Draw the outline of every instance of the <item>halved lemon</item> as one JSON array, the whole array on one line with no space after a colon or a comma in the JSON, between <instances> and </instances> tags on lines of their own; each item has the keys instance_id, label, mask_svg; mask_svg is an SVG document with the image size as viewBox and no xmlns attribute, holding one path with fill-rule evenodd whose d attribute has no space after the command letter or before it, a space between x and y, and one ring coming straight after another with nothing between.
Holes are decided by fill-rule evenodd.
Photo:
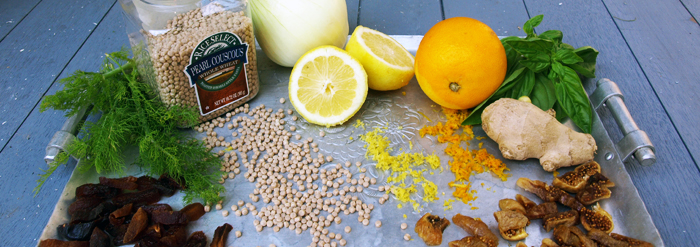
<instances>
[{"instance_id":1,"label":"halved lemon","mask_svg":"<svg viewBox=\"0 0 700 247\"><path fill-rule=\"evenodd\" d=\"M367 75L360 62L344 51L334 46L321 46L309 51L298 60L292 70L289 85L289 98L296 111L309 122L329 127L341 124L347 121L360 109L366 98L368 89L367 82Z\"/></svg>"},{"instance_id":2,"label":"halved lemon","mask_svg":"<svg viewBox=\"0 0 700 247\"><path fill-rule=\"evenodd\" d=\"M368 87L374 90L385 91L398 89L408 84L411 79L414 75L414 56L409 52L398 42L386 34L380 32L363 26L357 26L346 46L345 50L354 57L360 61L368 75Z\"/></svg>"}]
</instances>

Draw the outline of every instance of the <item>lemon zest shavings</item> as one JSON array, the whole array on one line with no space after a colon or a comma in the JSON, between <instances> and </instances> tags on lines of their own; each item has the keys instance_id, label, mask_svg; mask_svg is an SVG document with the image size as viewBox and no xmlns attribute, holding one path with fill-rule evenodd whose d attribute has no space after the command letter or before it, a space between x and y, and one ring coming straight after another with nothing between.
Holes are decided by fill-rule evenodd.
<instances>
[{"instance_id":1,"label":"lemon zest shavings","mask_svg":"<svg viewBox=\"0 0 700 247\"><path fill-rule=\"evenodd\" d=\"M430 118L426 115L420 111L417 112L420 114L430 122L432 122Z\"/></svg>"},{"instance_id":2,"label":"lemon zest shavings","mask_svg":"<svg viewBox=\"0 0 700 247\"><path fill-rule=\"evenodd\" d=\"M365 126L364 122L363 122L359 119L357 119L355 124L352 126L359 129L359 128L363 128L361 129L365 130Z\"/></svg>"},{"instance_id":3,"label":"lemon zest shavings","mask_svg":"<svg viewBox=\"0 0 700 247\"><path fill-rule=\"evenodd\" d=\"M416 188L415 184L421 184L423 192L423 196L422 200L426 202L432 202L439 199L437 196L438 186L423 177L428 169L420 169L417 167L426 164L428 168L435 170L439 168L441 169L439 157L433 154L427 156L421 153L408 153L402 152L396 156L389 153L392 151L388 137L382 135L384 128L375 128L371 131L360 136L361 140L367 142L364 146L366 149L365 157L377 162L376 167L377 169L390 172L386 182L392 184L389 191L402 203L410 203L417 212L420 208L420 204L415 200L410 197L419 191ZM413 184L406 185L409 176ZM403 204L398 204L397 208L402 208Z\"/></svg>"}]
</instances>

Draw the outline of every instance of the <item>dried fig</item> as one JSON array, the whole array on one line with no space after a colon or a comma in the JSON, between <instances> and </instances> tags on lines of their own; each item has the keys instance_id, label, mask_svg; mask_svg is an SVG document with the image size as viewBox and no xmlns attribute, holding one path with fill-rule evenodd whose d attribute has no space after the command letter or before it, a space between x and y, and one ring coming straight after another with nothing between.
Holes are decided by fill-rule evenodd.
<instances>
[{"instance_id":1,"label":"dried fig","mask_svg":"<svg viewBox=\"0 0 700 247\"><path fill-rule=\"evenodd\" d=\"M601 168L599 164L595 161L591 161L591 162L578 166L574 171L568 172L560 176L555 178L552 184L556 187L571 193L576 193L583 189L588 183L589 177L597 173L601 173Z\"/></svg>"},{"instance_id":2,"label":"dried fig","mask_svg":"<svg viewBox=\"0 0 700 247\"><path fill-rule=\"evenodd\" d=\"M501 199L499 202L499 207L502 211L505 210L511 210L520 212L521 214L525 214L526 212L525 208L518 201L511 199L505 198L507 199Z\"/></svg>"},{"instance_id":3,"label":"dried fig","mask_svg":"<svg viewBox=\"0 0 700 247\"><path fill-rule=\"evenodd\" d=\"M503 238L510 241L514 241L521 240L529 235L525 232L525 227L530 223L528 218L521 213L516 211L510 210L502 210L494 213L494 217L498 223L499 232Z\"/></svg>"},{"instance_id":4,"label":"dried fig","mask_svg":"<svg viewBox=\"0 0 700 247\"><path fill-rule=\"evenodd\" d=\"M446 227L450 225L450 223L447 219L434 215L429 214L431 213L427 213L421 217L416 224L415 228L415 232L420 236L427 245L431 246L440 245L442 242L442 234Z\"/></svg>"},{"instance_id":5,"label":"dried fig","mask_svg":"<svg viewBox=\"0 0 700 247\"><path fill-rule=\"evenodd\" d=\"M628 243L632 246L641 247L654 247L654 245L650 243L640 240L621 235L615 233L611 233L611 237L617 240L623 241Z\"/></svg>"},{"instance_id":6,"label":"dried fig","mask_svg":"<svg viewBox=\"0 0 700 247\"><path fill-rule=\"evenodd\" d=\"M606 233L597 229L592 229L592 230L588 232L587 236L599 244L605 247L629 247L630 245L629 243L615 239Z\"/></svg>"},{"instance_id":7,"label":"dried fig","mask_svg":"<svg viewBox=\"0 0 700 247\"><path fill-rule=\"evenodd\" d=\"M453 223L466 231L470 234L477 237L482 241L486 243L489 247L493 247L498 245L499 239L488 227L485 223L480 220L477 220L468 216L464 216L459 213L452 218Z\"/></svg>"},{"instance_id":8,"label":"dried fig","mask_svg":"<svg viewBox=\"0 0 700 247\"><path fill-rule=\"evenodd\" d=\"M593 229L598 229L608 234L613 231L614 225L611 215L597 204L594 205L592 210L585 208L579 211L580 215L580 219L582 224L587 231L591 231Z\"/></svg>"},{"instance_id":9,"label":"dried fig","mask_svg":"<svg viewBox=\"0 0 700 247\"><path fill-rule=\"evenodd\" d=\"M448 247L490 247L490 246L481 240L481 238L474 236L468 236L458 240L452 241L448 243Z\"/></svg>"},{"instance_id":10,"label":"dried fig","mask_svg":"<svg viewBox=\"0 0 700 247\"><path fill-rule=\"evenodd\" d=\"M577 211L573 210L571 210L564 212L558 212L554 214L548 215L543 219L543 228L548 232L557 227L558 226L573 226L579 224L579 215Z\"/></svg>"}]
</instances>

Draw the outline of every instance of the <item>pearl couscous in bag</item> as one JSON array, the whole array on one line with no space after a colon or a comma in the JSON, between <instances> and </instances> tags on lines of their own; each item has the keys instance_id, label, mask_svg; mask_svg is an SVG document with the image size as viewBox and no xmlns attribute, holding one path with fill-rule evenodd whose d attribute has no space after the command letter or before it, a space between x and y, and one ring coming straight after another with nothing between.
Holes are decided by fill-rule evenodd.
<instances>
[{"instance_id":1,"label":"pearl couscous in bag","mask_svg":"<svg viewBox=\"0 0 700 247\"><path fill-rule=\"evenodd\" d=\"M139 71L146 81L156 89L161 100L168 106L178 105L199 108L201 122L212 119L228 112L250 100L257 95L259 87L256 59L256 53L252 21L248 14L246 0L207 1L193 0L120 0L127 22L127 31L135 58L139 65Z\"/></svg>"}]
</instances>

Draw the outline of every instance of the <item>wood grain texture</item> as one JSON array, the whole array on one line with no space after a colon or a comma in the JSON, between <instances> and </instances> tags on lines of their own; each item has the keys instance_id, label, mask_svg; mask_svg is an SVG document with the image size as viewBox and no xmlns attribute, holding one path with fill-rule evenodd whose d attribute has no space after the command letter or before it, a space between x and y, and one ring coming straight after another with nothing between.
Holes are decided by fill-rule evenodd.
<instances>
[{"instance_id":1,"label":"wood grain texture","mask_svg":"<svg viewBox=\"0 0 700 247\"><path fill-rule=\"evenodd\" d=\"M498 1L490 0L486 1L482 0L443 0L443 4L445 13L445 18L449 18L459 16L470 17L481 21L490 27L500 36L521 36L526 34L521 30L523 25L529 18L522 0L504 0Z\"/></svg>"},{"instance_id":2,"label":"wood grain texture","mask_svg":"<svg viewBox=\"0 0 700 247\"><path fill-rule=\"evenodd\" d=\"M690 13L691 14L693 19L689 20L697 24L698 22L697 18L700 18L700 1L694 0L680 0L680 1Z\"/></svg>"},{"instance_id":3,"label":"wood grain texture","mask_svg":"<svg viewBox=\"0 0 700 247\"><path fill-rule=\"evenodd\" d=\"M41 0L27 0L25 1L0 1L0 40L3 40L10 31L23 20L23 19Z\"/></svg>"},{"instance_id":4,"label":"wood grain texture","mask_svg":"<svg viewBox=\"0 0 700 247\"><path fill-rule=\"evenodd\" d=\"M383 32L389 35L424 35L433 25L442 20L441 8L439 0L362 0L360 3L360 11L359 24Z\"/></svg>"},{"instance_id":5,"label":"wood grain texture","mask_svg":"<svg viewBox=\"0 0 700 247\"><path fill-rule=\"evenodd\" d=\"M75 166L75 161L70 162L67 166L59 167L52 177L48 180L38 195L34 198L32 192L41 169L46 169L47 166L43 159L46 146L55 132L60 129L65 119L63 112L49 111L40 114L36 108L31 111L26 121L18 130L15 136L0 155L0 179L5 182L0 183L0 189L4 194L0 209L0 234L11 237L4 238L1 245L6 246L35 246L42 231L49 219L59 197ZM97 71L103 60L105 52L116 51L128 44L120 8L117 4L100 24L67 66L64 72L58 76L62 78L66 77L75 70ZM49 89L48 94L53 94L63 86L57 83Z\"/></svg>"},{"instance_id":6,"label":"wood grain texture","mask_svg":"<svg viewBox=\"0 0 700 247\"><path fill-rule=\"evenodd\" d=\"M66 4L59 0L44 0L0 43L0 74L5 75L0 78L0 123L0 149L8 142L10 138L51 85L86 39L92 32L96 25L104 16L115 1L85 0L79 0ZM61 6L61 11L56 11L56 6Z\"/></svg>"},{"instance_id":7,"label":"wood grain texture","mask_svg":"<svg viewBox=\"0 0 700 247\"><path fill-rule=\"evenodd\" d=\"M357 25L358 13L360 5L360 0L346 0L347 9L348 13L349 30L349 34L353 34L352 33Z\"/></svg>"},{"instance_id":8,"label":"wood grain texture","mask_svg":"<svg viewBox=\"0 0 700 247\"><path fill-rule=\"evenodd\" d=\"M700 108L700 73L698 59L700 55L700 26L692 20L690 14L680 1L668 0L664 1L633 1L625 3L620 1L604 1L611 15L618 17L614 19L621 32L645 73L647 77L695 161L700 162L700 131L697 131L697 124L700 120L698 112Z\"/></svg>"},{"instance_id":9,"label":"wood grain texture","mask_svg":"<svg viewBox=\"0 0 700 247\"><path fill-rule=\"evenodd\" d=\"M651 168L628 163L626 167L658 229L667 246L691 246L700 241L700 236L692 233L700 231L700 221L688 219L689 214L697 218L696 208L700 203L700 175L684 145L648 81L620 32L602 2L590 0L586 1L545 1L527 0L526 5L531 16L544 14L544 20L536 31L541 32L552 29L557 29L563 32L565 42L577 47L589 45L601 51L598 59L596 75L600 78L609 78L617 83L625 96L626 104L640 128L646 131L656 147L657 161ZM615 141L619 140L621 135L609 114L602 114L601 118L606 122L606 127ZM587 80L583 83L589 91L595 87L595 80Z\"/></svg>"}]
</instances>

